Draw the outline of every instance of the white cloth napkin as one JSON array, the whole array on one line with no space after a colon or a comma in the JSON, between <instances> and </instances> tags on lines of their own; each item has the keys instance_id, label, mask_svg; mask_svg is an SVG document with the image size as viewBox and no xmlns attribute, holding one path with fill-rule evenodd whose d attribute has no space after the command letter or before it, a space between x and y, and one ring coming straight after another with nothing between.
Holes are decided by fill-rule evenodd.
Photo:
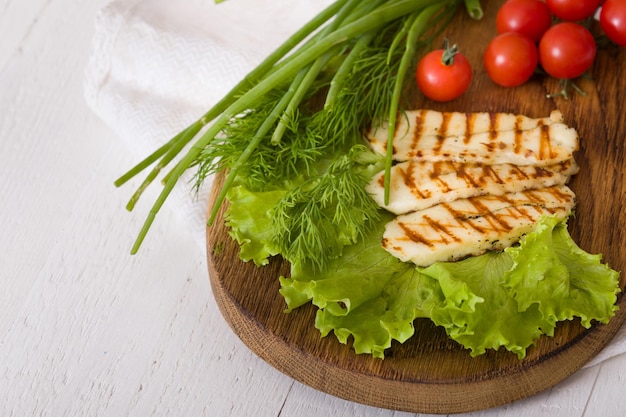
<instances>
[{"instance_id":1,"label":"white cloth napkin","mask_svg":"<svg viewBox=\"0 0 626 417\"><path fill-rule=\"evenodd\" d=\"M275 48L313 16L329 4L331 0L264 0L228 0L218 5L212 0L120 0L111 2L97 16L91 56L86 70L85 93L87 104L126 141L138 162L202 115ZM194 172L190 171L177 185L167 202L189 227L189 231L201 246L205 246L204 227L206 218L207 200L212 178L208 179L197 196L190 183ZM136 177L142 180L149 170ZM148 214L137 210L137 216ZM160 187L157 180L153 187Z\"/></svg>"},{"instance_id":2,"label":"white cloth napkin","mask_svg":"<svg viewBox=\"0 0 626 417\"><path fill-rule=\"evenodd\" d=\"M90 60L86 70L85 94L88 105L126 141L139 161L202 115L249 71L285 39L318 12L331 3L331 0L227 0L217 6L212 0L118 0L112 2L101 11L97 19ZM190 184L183 179L168 200L199 244L204 248L207 195L212 181L207 182L198 196L192 193ZM607 347L586 366L592 366L616 355L626 352L626 326ZM185 179L190 180L193 171Z\"/></svg>"}]
</instances>

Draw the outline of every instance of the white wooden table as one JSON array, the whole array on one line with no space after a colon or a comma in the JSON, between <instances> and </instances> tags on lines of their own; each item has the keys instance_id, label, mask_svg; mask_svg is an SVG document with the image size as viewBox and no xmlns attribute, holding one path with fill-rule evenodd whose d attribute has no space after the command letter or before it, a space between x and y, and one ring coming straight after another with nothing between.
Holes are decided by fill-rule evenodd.
<instances>
[{"instance_id":1,"label":"white wooden table","mask_svg":"<svg viewBox=\"0 0 626 417\"><path fill-rule=\"evenodd\" d=\"M83 73L88 58L94 17L107 0L0 0L0 416L113 416L212 416L299 417L322 416L403 416L408 414L358 405L320 393L284 376L254 356L231 331L215 306L208 280L204 249L197 244L197 238L183 232L167 207L147 238L139 257L127 254L143 217L127 215L123 209L132 187L123 192L112 187L113 180L136 161L121 140L90 111L83 98ZM579 372L541 395L498 408L470 414L474 416L618 417L626 415L626 354Z\"/></svg>"}]
</instances>

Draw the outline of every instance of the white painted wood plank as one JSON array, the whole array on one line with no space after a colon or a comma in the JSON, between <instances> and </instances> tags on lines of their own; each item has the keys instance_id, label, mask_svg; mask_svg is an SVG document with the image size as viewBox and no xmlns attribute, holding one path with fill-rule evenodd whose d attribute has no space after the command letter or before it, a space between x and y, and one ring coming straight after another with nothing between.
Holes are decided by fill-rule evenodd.
<instances>
[{"instance_id":1,"label":"white painted wood plank","mask_svg":"<svg viewBox=\"0 0 626 417\"><path fill-rule=\"evenodd\" d=\"M3 292L0 364L0 405L3 415L134 415L169 415L170 403L201 409L231 410L237 416L238 404L249 407L250 411L267 409L271 415L276 414L292 381L260 362L236 338L219 315L210 297L204 254L188 236L181 236L181 227L172 223L171 213L152 230L150 243L144 246L141 257L130 258L128 250L143 218L126 215L123 206L129 193L112 189L112 180L132 164L125 148L110 149L111 134L83 105L81 79L90 39L87 15L96 11L98 5L65 1L38 18L30 33L14 48L21 53L13 56L0 80L3 114L0 131L3 138L14 139L1 141L3 193L10 203L1 205L4 236L1 249L6 273L4 284L17 283L14 288ZM242 393L249 390L249 384L258 387L257 401L241 402ZM70 9L69 24L56 31L57 18ZM268 401L267 388L278 398L275 402ZM167 230L168 240L157 241ZM5 280L18 275L19 280Z\"/></svg>"},{"instance_id":2,"label":"white painted wood plank","mask_svg":"<svg viewBox=\"0 0 626 417\"><path fill-rule=\"evenodd\" d=\"M368 406L340 399L312 389L297 382L292 390L286 403L281 411L280 417L315 416L322 416L345 417L359 416L376 417L406 417L413 416L416 414L395 411Z\"/></svg>"},{"instance_id":3,"label":"white painted wood plank","mask_svg":"<svg viewBox=\"0 0 626 417\"><path fill-rule=\"evenodd\" d=\"M66 415L70 416L169 415L189 409L190 415L213 415L203 410L218 410L217 415L243 415L260 410L275 416L292 382L253 356L232 333L219 314L211 297L204 254L168 212L155 226L153 234L161 239L147 246L140 257L130 257L126 244L138 228L141 218L123 215L124 200L109 184L108 178L129 158L118 158L124 149L118 146L109 150L106 157L85 184L86 189L101 190L97 193L85 192L78 198L59 239L62 243L53 247L46 263L23 305L5 336L0 361L3 365L0 381L13 381L0 394L0 404L5 404L17 415ZM253 401L241 402L243 392Z\"/></svg>"},{"instance_id":4,"label":"white painted wood plank","mask_svg":"<svg viewBox=\"0 0 626 417\"><path fill-rule=\"evenodd\" d=\"M46 8L49 4L51 0L30 0L26 1L10 0L3 0L0 4L0 75L9 61L20 55L22 51L20 47L28 37L38 23L40 17L46 13Z\"/></svg>"},{"instance_id":5,"label":"white painted wood plank","mask_svg":"<svg viewBox=\"0 0 626 417\"><path fill-rule=\"evenodd\" d=\"M587 369L582 369L570 377L551 388L534 396L499 407L474 413L469 413L467 417L536 417L540 416L553 417L582 417L584 412L585 405L587 397L593 386L593 381L598 372L598 368L594 367Z\"/></svg>"},{"instance_id":6,"label":"white painted wood plank","mask_svg":"<svg viewBox=\"0 0 626 417\"><path fill-rule=\"evenodd\" d=\"M20 29L24 20L36 19L36 24L30 30L28 36L13 38L21 43L6 48L21 51L8 64L0 75L0 107L2 114L0 121L0 164L3 168L0 184L0 195L4 196L0 209L0 230L4 231L0 241L0 262L6 275L0 307L0 317L9 317L28 291L50 248L54 244L73 205L73 199L84 185L84 177L98 160L107 144L89 136L91 125L103 126L85 106L81 82L83 69L86 63L93 18L97 10L106 1L82 2L62 0L51 6L38 9L42 14L34 16L23 10L29 2L11 2L8 8L10 15L3 14L4 27ZM6 328L4 320L0 319L0 333Z\"/></svg>"},{"instance_id":7,"label":"white painted wood plank","mask_svg":"<svg viewBox=\"0 0 626 417\"><path fill-rule=\"evenodd\" d=\"M143 389L136 394L128 414L136 417L168 415L172 414L233 417L253 415L268 416L277 416L293 381L272 368L251 353L226 325L213 300L197 296L204 293L210 298L206 269L203 268L189 285L179 299L180 306L167 329L162 335L160 344L154 353L155 364L142 379ZM153 383L157 381L167 381L167 384Z\"/></svg>"},{"instance_id":8,"label":"white painted wood plank","mask_svg":"<svg viewBox=\"0 0 626 417\"><path fill-rule=\"evenodd\" d=\"M603 417L605 416L618 417L626 415L626 406L624 403L624 397L626 393L626 354L623 354L606 361L599 365L600 370L594 380L593 390L590 394L583 415L585 417Z\"/></svg>"}]
</instances>

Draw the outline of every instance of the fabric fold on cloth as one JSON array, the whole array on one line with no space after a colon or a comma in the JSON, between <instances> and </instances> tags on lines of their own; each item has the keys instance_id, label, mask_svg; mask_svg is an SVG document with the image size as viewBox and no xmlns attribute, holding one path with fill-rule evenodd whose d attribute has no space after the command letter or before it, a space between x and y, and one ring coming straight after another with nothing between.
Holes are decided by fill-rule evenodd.
<instances>
[{"instance_id":1,"label":"fabric fold on cloth","mask_svg":"<svg viewBox=\"0 0 626 417\"><path fill-rule=\"evenodd\" d=\"M102 9L96 21L91 53L85 74L85 99L92 110L124 140L138 162L201 116L264 58L314 15L330 4L332 0L273 0L260 6L258 0L228 0L217 5L211 0L185 0L174 2L167 0L117 0ZM208 195L212 182L210 177L196 195L192 188L193 172L188 172L175 188L166 203L179 217L200 246L205 247L205 227ZM626 351L626 328L623 327L610 344L585 366L593 366ZM138 175L137 187L147 172Z\"/></svg>"},{"instance_id":2,"label":"fabric fold on cloth","mask_svg":"<svg viewBox=\"0 0 626 417\"><path fill-rule=\"evenodd\" d=\"M300 0L296 2L276 0L259 7L257 0L229 0L218 5L211 0L186 0L175 2L164 0L119 0L109 3L97 16L90 58L85 73L85 97L87 103L126 143L138 162L199 118L264 58L315 14L329 4L330 0ZM194 172L187 172L179 182L166 202L185 224L200 246L205 247L206 204L213 178L208 178L197 195L192 186ZM146 174L147 170L137 176L136 187ZM152 187L158 190L159 184L155 182Z\"/></svg>"}]
</instances>

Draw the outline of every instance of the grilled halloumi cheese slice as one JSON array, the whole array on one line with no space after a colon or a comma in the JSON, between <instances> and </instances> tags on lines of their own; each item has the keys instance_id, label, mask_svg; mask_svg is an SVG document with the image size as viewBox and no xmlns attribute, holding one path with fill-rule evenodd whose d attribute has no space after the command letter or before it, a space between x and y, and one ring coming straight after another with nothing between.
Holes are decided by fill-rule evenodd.
<instances>
[{"instance_id":1,"label":"grilled halloumi cheese slice","mask_svg":"<svg viewBox=\"0 0 626 417\"><path fill-rule=\"evenodd\" d=\"M457 163L449 161L435 162L405 161L392 166L389 204L384 205L384 171L374 176L366 188L378 205L395 214L402 214L426 208L441 203L450 202L460 198L468 198L487 194L498 195L565 184L579 169L574 159L545 167L526 165L522 166L509 164L486 165Z\"/></svg>"},{"instance_id":2,"label":"grilled halloumi cheese slice","mask_svg":"<svg viewBox=\"0 0 626 417\"><path fill-rule=\"evenodd\" d=\"M549 117L537 118L531 118L527 116L507 113L474 112L470 113L460 112L444 112L433 110L420 109L411 110L399 115L396 123L398 127L405 127L409 125L423 135L458 136L481 133L516 130L526 130L534 128L541 124L546 125L563 122L563 117L559 110L553 111ZM388 125L384 124L381 128L386 129ZM382 139L386 141L386 136Z\"/></svg>"},{"instance_id":3,"label":"grilled halloumi cheese slice","mask_svg":"<svg viewBox=\"0 0 626 417\"><path fill-rule=\"evenodd\" d=\"M533 165L544 166L551 165L571 159L578 148L578 136L576 130L562 123L562 115L557 111L553 112L549 118L533 118L505 113L476 113L440 112L429 110L412 110L399 116L393 141L393 158L397 161L405 161L414 159L432 162L446 160L469 163L495 164L508 163L519 165ZM386 154L388 123L372 129L365 135L373 151Z\"/></svg>"},{"instance_id":4,"label":"grilled halloumi cheese slice","mask_svg":"<svg viewBox=\"0 0 626 417\"><path fill-rule=\"evenodd\" d=\"M515 243L524 235L532 231L540 217L547 215L555 215L563 219L569 215L575 204L575 195L566 185L495 196L490 195L456 200L450 203L442 203L426 209L399 216L387 224L382 241L383 246L389 253L403 261L412 262L419 266L427 266L438 261L452 261L481 254L488 250L500 250Z\"/></svg>"}]
</instances>

